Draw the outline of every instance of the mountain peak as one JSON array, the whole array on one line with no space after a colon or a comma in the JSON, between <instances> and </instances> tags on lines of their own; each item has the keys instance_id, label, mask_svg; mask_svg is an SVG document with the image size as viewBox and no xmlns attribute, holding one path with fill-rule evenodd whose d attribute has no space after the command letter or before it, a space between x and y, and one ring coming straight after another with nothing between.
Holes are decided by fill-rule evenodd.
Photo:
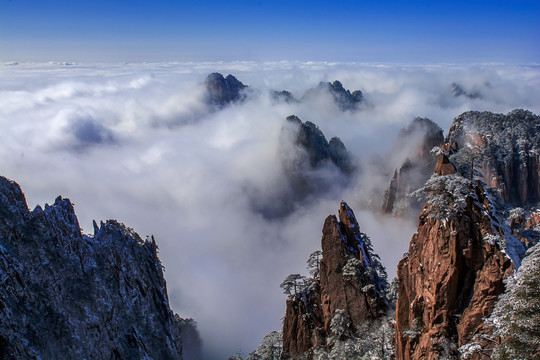
<instances>
[{"instance_id":1,"label":"mountain peak","mask_svg":"<svg viewBox=\"0 0 540 360\"><path fill-rule=\"evenodd\" d=\"M237 78L230 74L225 77L220 73L215 72L208 75L204 83L206 91L206 102L210 105L215 106L218 108L222 108L232 103L244 101L246 98L244 91L248 86L239 81Z\"/></svg>"}]
</instances>

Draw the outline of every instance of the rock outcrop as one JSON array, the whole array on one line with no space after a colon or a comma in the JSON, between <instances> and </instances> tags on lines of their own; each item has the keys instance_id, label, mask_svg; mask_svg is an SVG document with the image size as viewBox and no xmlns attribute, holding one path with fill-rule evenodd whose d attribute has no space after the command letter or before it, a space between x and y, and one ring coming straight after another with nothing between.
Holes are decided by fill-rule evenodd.
<instances>
[{"instance_id":1,"label":"rock outcrop","mask_svg":"<svg viewBox=\"0 0 540 360\"><path fill-rule=\"evenodd\" d=\"M395 170L387 190L385 193L382 208L383 213L401 216L405 215L413 210L418 213L421 209L407 197L410 193L420 188L430 177L433 172L435 161L430 151L435 147L440 145L444 140L442 129L432 121L426 118L415 118L411 124L400 132L397 142L396 151L409 151L412 145L412 150L407 158L399 168Z\"/></svg>"},{"instance_id":2,"label":"rock outcrop","mask_svg":"<svg viewBox=\"0 0 540 360\"><path fill-rule=\"evenodd\" d=\"M291 92L284 90L279 91L273 90L272 90L270 94L273 101L280 103L297 103L300 101L295 98Z\"/></svg>"},{"instance_id":3,"label":"rock outcrop","mask_svg":"<svg viewBox=\"0 0 540 360\"><path fill-rule=\"evenodd\" d=\"M341 202L338 217L330 215L325 220L321 242L322 254L314 282L308 287L289 297L283 326L283 350L284 358L310 358L318 351L330 352L336 341L343 341L347 339L358 339L358 329L383 317L389 308L385 297L387 286L386 273L377 256L373 253L369 238L361 232L354 213L346 203Z\"/></svg>"},{"instance_id":4,"label":"rock outcrop","mask_svg":"<svg viewBox=\"0 0 540 360\"><path fill-rule=\"evenodd\" d=\"M303 122L295 115L288 116L286 120L296 126L296 135L293 142L300 148L307 153L310 167L315 168L322 166L327 162L331 162L345 174L351 174L354 169L350 156L343 142L337 137L332 137L328 142L320 129L313 123L309 121Z\"/></svg>"},{"instance_id":5,"label":"rock outcrop","mask_svg":"<svg viewBox=\"0 0 540 360\"><path fill-rule=\"evenodd\" d=\"M302 100L313 98L322 94L329 94L338 108L343 111L350 110L356 110L363 101L363 94L360 90L356 90L351 93L351 91L344 88L340 81L337 80L332 83L328 82L320 82L318 86L312 89L307 91Z\"/></svg>"},{"instance_id":6,"label":"rock outcrop","mask_svg":"<svg viewBox=\"0 0 540 360\"><path fill-rule=\"evenodd\" d=\"M451 175L456 174L456 168L445 153L440 153L437 158L437 160L435 166L435 172L438 176Z\"/></svg>"},{"instance_id":7,"label":"rock outcrop","mask_svg":"<svg viewBox=\"0 0 540 360\"><path fill-rule=\"evenodd\" d=\"M454 97L458 97L462 96L466 97L470 99L480 99L483 97L482 96L478 90L474 88L470 91L466 91L463 87L463 86L455 82L450 85L450 91Z\"/></svg>"},{"instance_id":8,"label":"rock outcrop","mask_svg":"<svg viewBox=\"0 0 540 360\"><path fill-rule=\"evenodd\" d=\"M162 266L157 255L157 245L153 238L143 240L131 229L113 220L94 226L94 236L82 234L71 201L59 197L52 204L29 211L23 193L17 184L0 176L0 331L0 359L23 359L95 358L104 359L182 359L181 320L170 309Z\"/></svg>"},{"instance_id":9,"label":"rock outcrop","mask_svg":"<svg viewBox=\"0 0 540 360\"><path fill-rule=\"evenodd\" d=\"M206 77L204 84L206 91L206 103L219 109L220 109L232 103L244 101L246 98L245 88L249 88L237 79L237 78L230 74L225 77L219 73L211 73Z\"/></svg>"},{"instance_id":10,"label":"rock outcrop","mask_svg":"<svg viewBox=\"0 0 540 360\"><path fill-rule=\"evenodd\" d=\"M466 112L454 119L445 141L449 143L455 142L461 149L453 160L456 164L471 168L467 171L482 173L485 182L491 187L495 188L504 201L515 206L525 206L536 205L540 200L540 116L524 110L514 110L505 115L488 112L478 112L474 111ZM466 154L457 155L462 152Z\"/></svg>"},{"instance_id":11,"label":"rock outcrop","mask_svg":"<svg viewBox=\"0 0 540 360\"><path fill-rule=\"evenodd\" d=\"M267 218L280 218L288 215L295 210L300 204L304 204L330 194L346 186L357 169L352 157L341 140L337 137L332 137L329 142L320 129L313 123L308 121L302 122L297 116L291 115L284 124L280 136L279 154L282 172L278 185L271 189L248 189L254 210Z\"/></svg>"},{"instance_id":12,"label":"rock outcrop","mask_svg":"<svg viewBox=\"0 0 540 360\"><path fill-rule=\"evenodd\" d=\"M458 358L458 347L466 344L477 334L491 332L484 325L484 318L489 317L499 295L503 293L505 288L503 280L518 266L525 250L499 216L494 197L480 182L472 181L457 175L435 176L426 184L428 201L419 218L418 232L412 238L408 252L398 265L399 292L396 309L396 359L425 359Z\"/></svg>"},{"instance_id":13,"label":"rock outcrop","mask_svg":"<svg viewBox=\"0 0 540 360\"><path fill-rule=\"evenodd\" d=\"M523 244L526 248L530 248L540 242L540 209L535 209L532 213L521 208L515 208L510 211L509 218L509 225L513 233Z\"/></svg>"}]
</instances>

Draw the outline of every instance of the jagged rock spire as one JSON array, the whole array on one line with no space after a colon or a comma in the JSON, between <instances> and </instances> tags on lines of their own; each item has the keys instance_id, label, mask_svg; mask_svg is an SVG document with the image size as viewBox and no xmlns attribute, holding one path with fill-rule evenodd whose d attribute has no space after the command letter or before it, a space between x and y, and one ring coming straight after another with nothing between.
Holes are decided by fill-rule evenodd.
<instances>
[{"instance_id":1,"label":"jagged rock spire","mask_svg":"<svg viewBox=\"0 0 540 360\"><path fill-rule=\"evenodd\" d=\"M326 346L326 339L332 334L331 323L337 311L346 319L353 337L355 329L364 324L377 320L386 314L388 307L385 296L387 286L386 273L372 247L369 238L361 231L353 211L345 202L341 202L338 212L338 217L331 215L327 217L324 223L321 240L322 256L319 266L319 280L310 290L288 300L283 329L283 344L286 357L298 358L312 353L317 348Z\"/></svg>"}]
</instances>

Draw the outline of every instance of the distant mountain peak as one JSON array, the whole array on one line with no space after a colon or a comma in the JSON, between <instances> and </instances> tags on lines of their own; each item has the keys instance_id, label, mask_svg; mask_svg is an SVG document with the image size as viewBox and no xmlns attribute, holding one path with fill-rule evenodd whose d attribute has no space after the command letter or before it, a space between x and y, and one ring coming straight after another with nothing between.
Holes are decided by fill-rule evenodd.
<instances>
[{"instance_id":1,"label":"distant mountain peak","mask_svg":"<svg viewBox=\"0 0 540 360\"><path fill-rule=\"evenodd\" d=\"M206 91L206 102L209 104L218 108L222 108L232 103L240 102L246 100L246 95L244 91L248 86L239 81L237 78L230 74L225 77L220 73L215 72L208 75L204 83Z\"/></svg>"}]
</instances>

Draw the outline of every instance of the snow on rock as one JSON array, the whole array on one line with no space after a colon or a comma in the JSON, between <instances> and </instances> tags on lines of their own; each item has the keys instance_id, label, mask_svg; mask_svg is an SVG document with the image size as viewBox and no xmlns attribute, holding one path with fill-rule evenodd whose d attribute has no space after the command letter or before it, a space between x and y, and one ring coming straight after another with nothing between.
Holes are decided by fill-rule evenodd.
<instances>
[{"instance_id":1,"label":"snow on rock","mask_svg":"<svg viewBox=\"0 0 540 360\"><path fill-rule=\"evenodd\" d=\"M339 219L333 214L326 218L323 228L323 235L321 240L322 256L319 265L318 278L314 278L314 284L307 292L288 298L283 328L283 358L322 358L326 355L333 354L334 358L349 358L354 354L364 356L370 351L383 351L386 356L393 352L393 347L388 344L384 346L373 345L380 341L390 341L391 337L380 334L381 338L374 339L371 333L388 330L388 310L391 306L386 299L388 285L386 271L382 266L378 257L373 251L369 238L361 232L353 211L345 202L341 202L339 210ZM343 331L336 335L336 313L343 324L348 324ZM350 353L344 350L351 347L356 349ZM364 343L372 343L369 347Z\"/></svg>"},{"instance_id":2,"label":"snow on rock","mask_svg":"<svg viewBox=\"0 0 540 360\"><path fill-rule=\"evenodd\" d=\"M73 205L69 200L58 197L53 204L29 211L23 194L18 184L0 176L0 283L0 358L34 359L77 358L124 359L182 359L181 319L170 310L162 266L157 255L157 245L153 239L142 240L133 230L113 220L95 226L94 237L82 235Z\"/></svg>"},{"instance_id":3,"label":"snow on rock","mask_svg":"<svg viewBox=\"0 0 540 360\"><path fill-rule=\"evenodd\" d=\"M418 232L412 237L408 257L403 258L398 266L399 294L396 309L396 359L431 359L457 357L459 347L469 343L473 337L490 332L484 325L484 318L490 314L498 297L505 290L504 279L517 268L524 253L524 247L511 233L510 229L504 222L497 206L496 195L491 193L482 182L468 180L457 174L434 177L424 190L428 193L428 201L419 218ZM480 359L479 355L470 358Z\"/></svg>"}]
</instances>

